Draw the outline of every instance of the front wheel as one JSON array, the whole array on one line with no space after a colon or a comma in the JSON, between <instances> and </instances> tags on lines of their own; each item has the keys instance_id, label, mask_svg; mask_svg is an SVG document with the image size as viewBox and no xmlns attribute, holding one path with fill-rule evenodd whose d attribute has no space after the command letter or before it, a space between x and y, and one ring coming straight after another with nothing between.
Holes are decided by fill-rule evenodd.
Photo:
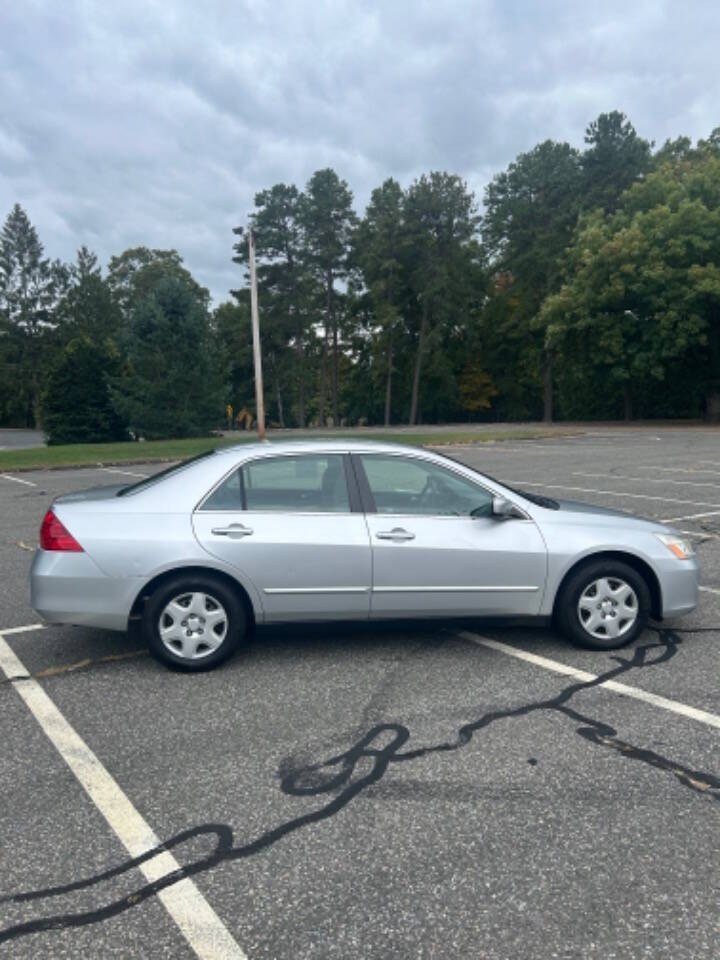
<instances>
[{"instance_id":1,"label":"front wheel","mask_svg":"<svg viewBox=\"0 0 720 960\"><path fill-rule=\"evenodd\" d=\"M571 642L584 647L597 650L616 649L632 642L644 629L650 616L651 600L649 588L644 578L634 568L620 561L600 560L586 564L573 573L563 587L557 601L555 617L558 627Z\"/></svg>"},{"instance_id":2,"label":"front wheel","mask_svg":"<svg viewBox=\"0 0 720 960\"><path fill-rule=\"evenodd\" d=\"M167 665L189 671L205 670L217 666L233 654L247 634L247 619L243 605L234 591L219 580L208 576L179 576L157 588L146 602L142 620L144 636L152 654Z\"/></svg>"}]
</instances>

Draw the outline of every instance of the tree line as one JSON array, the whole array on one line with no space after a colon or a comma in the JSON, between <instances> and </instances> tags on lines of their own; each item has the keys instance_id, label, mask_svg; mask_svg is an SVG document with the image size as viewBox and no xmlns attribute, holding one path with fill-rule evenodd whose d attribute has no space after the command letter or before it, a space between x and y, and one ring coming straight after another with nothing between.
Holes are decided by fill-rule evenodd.
<instances>
[{"instance_id":1,"label":"tree line","mask_svg":"<svg viewBox=\"0 0 720 960\"><path fill-rule=\"evenodd\" d=\"M461 176L436 170L404 187L391 177L373 190L363 216L356 215L350 186L331 169L318 170L304 186L278 183L257 193L248 219L256 247L267 411L276 426L409 423L474 420L700 417L720 421L720 128L694 145L686 136L656 146L639 136L627 118L618 111L601 115L586 128L584 150L550 139L521 154L485 188L483 210ZM227 404L247 422L255 411L247 277L248 229L238 225L232 250L239 281L229 300L211 309L209 293L193 278L177 251L135 247L111 258L105 272L84 246L72 265L49 260L23 208L14 206L0 234L0 424L42 425L53 442L192 435L224 424Z\"/></svg>"}]
</instances>

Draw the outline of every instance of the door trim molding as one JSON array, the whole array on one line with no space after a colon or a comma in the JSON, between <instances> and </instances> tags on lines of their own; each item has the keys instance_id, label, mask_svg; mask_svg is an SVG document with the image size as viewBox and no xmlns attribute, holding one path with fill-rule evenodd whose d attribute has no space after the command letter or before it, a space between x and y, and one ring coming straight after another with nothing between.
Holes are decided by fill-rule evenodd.
<instances>
[{"instance_id":1,"label":"door trim molding","mask_svg":"<svg viewBox=\"0 0 720 960\"><path fill-rule=\"evenodd\" d=\"M360 594L370 592L368 587L341 586L339 587L286 587L266 588L262 589L264 593L273 595L284 594L292 595L299 594L342 594L347 593Z\"/></svg>"},{"instance_id":2,"label":"door trim molding","mask_svg":"<svg viewBox=\"0 0 720 960\"><path fill-rule=\"evenodd\" d=\"M463 586L444 585L440 586L426 585L428 586L381 586L372 588L372 593L437 592L469 592L484 593L507 592L536 592L541 588L537 586L516 586L512 585L506 586L479 586L475 585Z\"/></svg>"}]
</instances>

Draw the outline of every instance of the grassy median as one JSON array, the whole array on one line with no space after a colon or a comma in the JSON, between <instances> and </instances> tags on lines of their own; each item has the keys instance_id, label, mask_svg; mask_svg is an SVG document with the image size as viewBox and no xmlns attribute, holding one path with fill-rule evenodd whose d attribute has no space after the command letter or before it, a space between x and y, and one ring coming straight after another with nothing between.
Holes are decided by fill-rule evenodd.
<instances>
[{"instance_id":1,"label":"grassy median","mask_svg":"<svg viewBox=\"0 0 720 960\"><path fill-rule=\"evenodd\" d=\"M0 471L42 469L171 461L189 457L209 449L256 441L255 433L239 433L232 436L190 438L169 440L97 444L79 444L0 451ZM333 439L378 440L416 446L432 446L526 439L537 439L565 434L558 431L526 430L492 431L429 431L420 433L362 431L358 432L328 432L316 431L299 433L271 432L269 440L306 439Z\"/></svg>"}]
</instances>

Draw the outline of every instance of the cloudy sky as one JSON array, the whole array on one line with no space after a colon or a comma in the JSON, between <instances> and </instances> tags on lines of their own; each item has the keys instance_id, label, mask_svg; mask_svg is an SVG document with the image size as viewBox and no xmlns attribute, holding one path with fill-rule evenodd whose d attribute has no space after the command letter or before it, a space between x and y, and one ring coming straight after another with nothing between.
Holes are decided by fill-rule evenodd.
<instances>
[{"instance_id":1,"label":"cloudy sky","mask_svg":"<svg viewBox=\"0 0 720 960\"><path fill-rule=\"evenodd\" d=\"M179 249L190 269L220 303L240 278L231 260L232 226L245 222L256 192L281 180L303 186L314 170L331 165L350 184L360 213L372 189L390 174L406 185L423 172L438 168L463 175L481 198L484 184L518 155L548 137L582 146L583 129L601 112L619 108L627 114L640 134L659 143L682 134L700 138L720 124L720 4L715 0L430 0L101 0L18 0L0 5L0 220L19 201L37 228L48 255L70 261L83 243L99 254L102 262L134 245Z\"/></svg>"}]
</instances>

